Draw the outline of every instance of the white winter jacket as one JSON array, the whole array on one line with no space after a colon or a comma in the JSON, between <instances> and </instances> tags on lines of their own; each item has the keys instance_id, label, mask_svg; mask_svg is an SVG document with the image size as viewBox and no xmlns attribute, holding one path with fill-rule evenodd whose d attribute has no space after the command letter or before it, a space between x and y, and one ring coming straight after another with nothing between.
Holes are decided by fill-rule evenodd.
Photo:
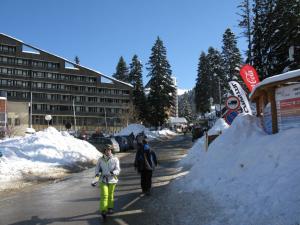
<instances>
[{"instance_id":1,"label":"white winter jacket","mask_svg":"<svg viewBox=\"0 0 300 225\"><path fill-rule=\"evenodd\" d=\"M101 181L104 183L117 183L118 181L117 175L118 176L120 172L120 168L119 159L113 155L112 155L109 157L105 155L103 155L98 161L95 170L95 176L100 175L99 180L100 181Z\"/></svg>"}]
</instances>

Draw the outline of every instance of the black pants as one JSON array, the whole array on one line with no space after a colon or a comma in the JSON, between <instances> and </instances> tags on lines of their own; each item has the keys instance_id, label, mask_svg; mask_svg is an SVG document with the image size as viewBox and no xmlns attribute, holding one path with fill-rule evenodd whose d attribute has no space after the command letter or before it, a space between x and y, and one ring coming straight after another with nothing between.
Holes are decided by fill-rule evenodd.
<instances>
[{"instance_id":1,"label":"black pants","mask_svg":"<svg viewBox=\"0 0 300 225\"><path fill-rule=\"evenodd\" d=\"M152 183L152 171L150 170L142 170L141 173L141 184L142 190L143 192L147 192L150 191Z\"/></svg>"}]
</instances>

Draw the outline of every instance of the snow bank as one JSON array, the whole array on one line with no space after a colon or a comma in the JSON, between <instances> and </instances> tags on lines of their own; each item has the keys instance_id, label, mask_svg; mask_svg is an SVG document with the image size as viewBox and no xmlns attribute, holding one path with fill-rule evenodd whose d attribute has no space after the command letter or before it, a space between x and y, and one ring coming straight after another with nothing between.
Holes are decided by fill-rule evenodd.
<instances>
[{"instance_id":1,"label":"snow bank","mask_svg":"<svg viewBox=\"0 0 300 225\"><path fill-rule=\"evenodd\" d=\"M202 137L198 139L191 149L189 150L189 154L184 158L180 161L180 164L184 166L185 165L193 165L196 163L198 163L201 158L200 155L205 146L205 136L202 136ZM224 133L223 132L230 127L225 121L225 120L221 118L217 120L214 125L208 132L209 135L219 134L220 132Z\"/></svg>"},{"instance_id":2,"label":"snow bank","mask_svg":"<svg viewBox=\"0 0 300 225\"><path fill-rule=\"evenodd\" d=\"M170 136L175 135L177 134L173 132L168 129L165 129L157 131L151 131L147 128L144 126L140 124L130 124L130 125L123 129L118 133L115 135L129 135L132 133L133 133L135 137L138 134L142 132L144 132L148 139L157 139L155 138Z\"/></svg>"},{"instance_id":3,"label":"snow bank","mask_svg":"<svg viewBox=\"0 0 300 225\"><path fill-rule=\"evenodd\" d=\"M184 161L190 161L192 165L189 174L173 183L172 187L175 193L184 192L196 193L200 191L209 192L222 207L224 212L221 218L216 218L213 224L229 224L233 225L244 224L260 224L264 225L271 224L296 224L300 222L300 147L299 128L292 129L273 135L268 135L264 133L257 118L249 115L239 115L234 121L231 127L223 131L222 135L215 140L210 146L207 152L203 149L203 139L198 140L189 153Z\"/></svg>"},{"instance_id":4,"label":"snow bank","mask_svg":"<svg viewBox=\"0 0 300 225\"><path fill-rule=\"evenodd\" d=\"M146 130L145 126L144 126L140 124L131 124L129 125L125 128L123 129L118 133L115 135L130 135L133 131L134 136L135 136L140 133Z\"/></svg>"},{"instance_id":5,"label":"snow bank","mask_svg":"<svg viewBox=\"0 0 300 225\"><path fill-rule=\"evenodd\" d=\"M54 127L50 127L42 131L27 136L4 140L0 142L0 150L4 156L0 158L0 189L4 189L6 185L5 184L10 182L23 179L26 174L43 174L48 176L51 175L50 171L67 166L71 166L77 163L89 163L98 159L102 155L96 149L96 148L87 142L75 138L66 132L60 133Z\"/></svg>"}]
</instances>

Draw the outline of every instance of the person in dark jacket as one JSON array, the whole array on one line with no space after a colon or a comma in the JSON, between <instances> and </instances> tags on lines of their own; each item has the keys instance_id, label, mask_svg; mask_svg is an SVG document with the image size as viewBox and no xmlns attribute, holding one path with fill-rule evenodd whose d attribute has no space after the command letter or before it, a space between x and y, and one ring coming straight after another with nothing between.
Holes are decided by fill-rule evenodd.
<instances>
[{"instance_id":1,"label":"person in dark jacket","mask_svg":"<svg viewBox=\"0 0 300 225\"><path fill-rule=\"evenodd\" d=\"M157 165L157 158L155 152L151 150L147 140L143 139L143 147L138 149L136 154L134 166L137 169L141 176L141 184L142 192L146 194L146 195L150 195L151 193L152 179L152 175L153 171Z\"/></svg>"}]
</instances>

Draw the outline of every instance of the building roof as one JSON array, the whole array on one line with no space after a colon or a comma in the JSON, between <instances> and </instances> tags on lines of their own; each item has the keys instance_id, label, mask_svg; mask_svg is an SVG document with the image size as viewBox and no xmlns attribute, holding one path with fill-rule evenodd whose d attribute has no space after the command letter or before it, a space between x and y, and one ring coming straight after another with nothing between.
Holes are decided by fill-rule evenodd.
<instances>
[{"instance_id":1,"label":"building roof","mask_svg":"<svg viewBox=\"0 0 300 225\"><path fill-rule=\"evenodd\" d=\"M3 33L0 33L0 35L2 35L8 38L12 39L25 45L35 50L49 54L50 54L65 61L66 62L73 65L76 68L80 67L84 69L89 70L96 73L105 78L116 82L119 83L123 84L130 87L132 87L134 86L130 84L116 79L111 77L107 76L100 72L89 68L81 65L79 65L75 63L57 55L46 51L38 48L31 45L27 44L20 40L10 36ZM29 52L32 53L34 54L34 52Z\"/></svg>"},{"instance_id":2,"label":"building roof","mask_svg":"<svg viewBox=\"0 0 300 225\"><path fill-rule=\"evenodd\" d=\"M256 85L250 94L250 100L252 101L258 97L263 89L265 89L277 86L285 83L292 82L300 82L300 69L296 70L291 71L281 74L270 77L265 79L261 82Z\"/></svg>"}]
</instances>

